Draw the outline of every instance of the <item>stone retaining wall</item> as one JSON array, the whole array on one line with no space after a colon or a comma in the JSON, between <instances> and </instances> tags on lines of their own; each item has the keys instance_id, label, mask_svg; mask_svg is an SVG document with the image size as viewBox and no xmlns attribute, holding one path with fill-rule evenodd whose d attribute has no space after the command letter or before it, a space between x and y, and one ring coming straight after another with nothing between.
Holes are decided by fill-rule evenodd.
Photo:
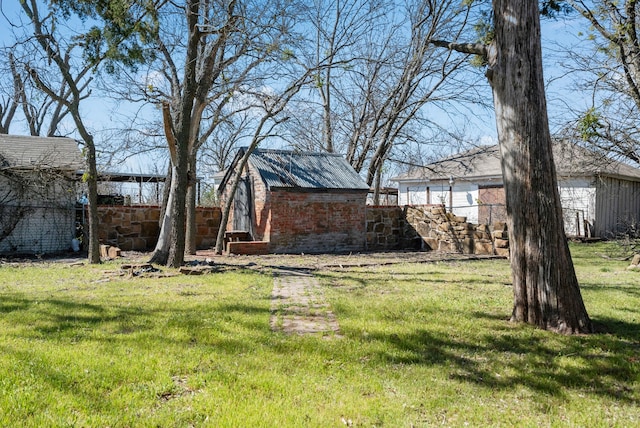
<instances>
[{"instance_id":1,"label":"stone retaining wall","mask_svg":"<svg viewBox=\"0 0 640 428\"><path fill-rule=\"evenodd\" d=\"M146 251L151 250L155 247L159 232L160 206L139 206L98 206L99 238L101 244L114 246L126 251ZM206 249L214 246L220 224L221 216L220 207L197 207L196 212L196 249Z\"/></svg>"},{"instance_id":2,"label":"stone retaining wall","mask_svg":"<svg viewBox=\"0 0 640 428\"><path fill-rule=\"evenodd\" d=\"M340 221L347 222L349 233L354 233L354 247L346 250L358 250L357 245L359 231L357 217L365 216L366 251L377 251L418 249L469 254L493 254L508 256L509 252L508 234L505 223L496 223L492 225L477 225L466 222L466 218L447 213L444 205L398 206L367 206L364 212L350 212L340 217ZM99 206L99 243L116 247L126 251L149 251L155 247L159 231L160 208L156 206ZM214 246L220 224L221 214L219 207L198 207L196 214L197 232L196 245L198 249L208 249ZM345 248L335 246L337 239L317 239L316 234L327 234L336 221L326 221L326 230L307 230L303 232L292 223L286 229L290 239L317 247L318 252L344 251ZM334 207L335 201L322 201L325 205L312 207L314 213L329 211L329 206ZM302 217L290 206L289 212L296 218ZM287 219L283 212L278 217L281 222ZM278 248L270 247L270 251L278 252ZM265 252L264 248L260 247L260 252Z\"/></svg>"},{"instance_id":3,"label":"stone retaining wall","mask_svg":"<svg viewBox=\"0 0 640 428\"><path fill-rule=\"evenodd\" d=\"M369 251L376 251L395 250L408 247L403 246L403 230L405 227L402 208L397 206L366 206L366 249Z\"/></svg>"},{"instance_id":4,"label":"stone retaining wall","mask_svg":"<svg viewBox=\"0 0 640 428\"><path fill-rule=\"evenodd\" d=\"M509 251L508 235L505 223L495 223L491 225L468 223L465 217L460 217L446 212L446 208L442 205L427 205L396 207L367 207L366 216L367 250L374 251L409 249L418 249L469 254L494 254L508 257Z\"/></svg>"},{"instance_id":5,"label":"stone retaining wall","mask_svg":"<svg viewBox=\"0 0 640 428\"><path fill-rule=\"evenodd\" d=\"M446 208L442 205L424 205L422 206L406 206L404 212L405 221L415 232L416 239L420 239L422 248L437 251L470 254L498 255L509 256L509 244L506 224L501 222L490 225L480 224L473 224L466 221L466 217L462 217L446 212ZM406 231L407 237L411 236Z\"/></svg>"}]
</instances>

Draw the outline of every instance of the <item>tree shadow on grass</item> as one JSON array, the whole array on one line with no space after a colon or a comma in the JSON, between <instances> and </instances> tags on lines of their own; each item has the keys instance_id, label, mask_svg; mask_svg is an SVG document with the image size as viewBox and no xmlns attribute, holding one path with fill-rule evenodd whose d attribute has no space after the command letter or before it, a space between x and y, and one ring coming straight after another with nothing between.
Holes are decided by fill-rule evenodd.
<instances>
[{"instance_id":1,"label":"tree shadow on grass","mask_svg":"<svg viewBox=\"0 0 640 428\"><path fill-rule=\"evenodd\" d=\"M16 311L20 311L25 309L29 306L30 302L28 299L11 296L3 296L0 300L0 314L7 314Z\"/></svg>"},{"instance_id":2,"label":"tree shadow on grass","mask_svg":"<svg viewBox=\"0 0 640 428\"><path fill-rule=\"evenodd\" d=\"M607 293L611 292L628 294L629 298L640 298L640 288L636 287L625 286L621 286L617 284L609 285L596 284L592 284L587 282L583 282L579 285L582 291L586 291L587 290L592 293Z\"/></svg>"},{"instance_id":3,"label":"tree shadow on grass","mask_svg":"<svg viewBox=\"0 0 640 428\"><path fill-rule=\"evenodd\" d=\"M102 305L62 299L31 299L3 296L2 301L5 308L12 308L8 315L0 314L12 328L4 332L4 336L15 339L0 344L3 364L14 364L21 377L29 378L36 387L58 392L63 396L71 395L88 404L84 407L102 409L109 413L119 405L104 399L110 388L146 388L148 382L156 384L174 373L167 372L171 366L162 364L163 358L175 364L194 350L196 355L226 354L236 356L254 351L257 343L266 343L272 334L269 327L270 308L263 301L221 302L213 301L185 308L130 306L126 304ZM147 362L161 370L155 378L148 380L148 373L132 373L122 367L122 359ZM110 380L104 382L95 380L92 374L95 370ZM83 355L100 354L97 360ZM38 410L38 401L28 405ZM108 359L119 360L112 367ZM29 398L18 394L20 401ZM203 370L216 370L210 366Z\"/></svg>"},{"instance_id":4,"label":"tree shadow on grass","mask_svg":"<svg viewBox=\"0 0 640 428\"><path fill-rule=\"evenodd\" d=\"M640 347L640 322L631 323L608 317L599 316L591 319L594 326L595 333L601 335L610 335L623 340L621 343L635 343L635 347ZM631 308L627 311L638 313L638 311Z\"/></svg>"},{"instance_id":5,"label":"tree shadow on grass","mask_svg":"<svg viewBox=\"0 0 640 428\"><path fill-rule=\"evenodd\" d=\"M370 340L383 341L382 352L377 356L384 362L390 364L418 364L444 366L449 373L450 380L472 383L484 388L509 390L518 387L525 387L537 392L563 398L567 389L577 390L631 403L639 404L634 392L634 380L637 375L633 365L637 364L638 342L632 343L610 335L596 335L575 337L563 336L550 338L546 333L535 331L524 338L518 332L522 329L534 329L528 326L516 326L494 334L471 338L452 337L444 333L420 330L404 335L381 333L370 333ZM637 325L619 327L626 332Z\"/></svg>"},{"instance_id":6,"label":"tree shadow on grass","mask_svg":"<svg viewBox=\"0 0 640 428\"><path fill-rule=\"evenodd\" d=\"M232 339L233 333L252 332L266 334L270 333L269 324L270 308L267 302L231 302L227 303L214 301L196 304L181 308L166 306L149 308L144 305L119 304L103 305L60 299L28 299L23 297L3 296L0 300L0 314L17 330L7 333L23 339L43 339L55 342L82 341L108 343L135 342L139 335L145 335L145 339L173 346L192 346L200 341L203 345L219 346L223 349L235 350L252 346L252 342ZM188 333L184 339L176 339L176 333Z\"/></svg>"}]
</instances>

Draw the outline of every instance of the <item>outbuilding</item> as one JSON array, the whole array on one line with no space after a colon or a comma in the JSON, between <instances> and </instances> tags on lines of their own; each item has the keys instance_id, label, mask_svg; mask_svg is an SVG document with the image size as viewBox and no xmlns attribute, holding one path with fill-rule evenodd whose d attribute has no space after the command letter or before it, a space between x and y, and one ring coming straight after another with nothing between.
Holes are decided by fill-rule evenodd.
<instances>
[{"instance_id":1,"label":"outbuilding","mask_svg":"<svg viewBox=\"0 0 640 428\"><path fill-rule=\"evenodd\" d=\"M71 248L76 228L76 181L77 171L83 168L81 153L75 140L68 138L0 135L0 254L48 254L67 250Z\"/></svg>"},{"instance_id":2,"label":"outbuilding","mask_svg":"<svg viewBox=\"0 0 640 428\"><path fill-rule=\"evenodd\" d=\"M636 227L640 221L640 169L566 141L555 141L553 147L566 234L572 236L610 238ZM399 185L399 205L442 204L457 215L467 217L468 222L484 224L506 220L505 199L501 167L501 158L498 145L477 147L416 169L392 179Z\"/></svg>"},{"instance_id":3,"label":"outbuilding","mask_svg":"<svg viewBox=\"0 0 640 428\"><path fill-rule=\"evenodd\" d=\"M338 154L269 149L256 149L251 154L233 199L233 207L227 229L241 234L246 233L252 240L267 242L269 253L319 253L361 251L366 246L365 215L366 198L369 188L366 183L344 158ZM221 182L218 190L222 201L229 197L231 179L247 149L241 148Z\"/></svg>"}]
</instances>

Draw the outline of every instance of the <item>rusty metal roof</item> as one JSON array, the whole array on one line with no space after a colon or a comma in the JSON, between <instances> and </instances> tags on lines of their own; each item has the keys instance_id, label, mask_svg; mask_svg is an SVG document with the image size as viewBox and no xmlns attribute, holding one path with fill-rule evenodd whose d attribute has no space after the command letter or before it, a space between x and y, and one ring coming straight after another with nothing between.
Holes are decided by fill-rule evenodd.
<instances>
[{"instance_id":1,"label":"rusty metal roof","mask_svg":"<svg viewBox=\"0 0 640 428\"><path fill-rule=\"evenodd\" d=\"M24 136L0 134L0 168L18 168L22 169L47 168L74 171L84 168L84 163L77 142L71 138L55 137Z\"/></svg>"},{"instance_id":2,"label":"rusty metal roof","mask_svg":"<svg viewBox=\"0 0 640 428\"><path fill-rule=\"evenodd\" d=\"M366 190L370 188L342 155L338 154L269 149L255 149L249 158L249 162L258 172L268 189L278 188L319 189L346 190ZM246 149L242 148L236 159L244 153Z\"/></svg>"}]
</instances>

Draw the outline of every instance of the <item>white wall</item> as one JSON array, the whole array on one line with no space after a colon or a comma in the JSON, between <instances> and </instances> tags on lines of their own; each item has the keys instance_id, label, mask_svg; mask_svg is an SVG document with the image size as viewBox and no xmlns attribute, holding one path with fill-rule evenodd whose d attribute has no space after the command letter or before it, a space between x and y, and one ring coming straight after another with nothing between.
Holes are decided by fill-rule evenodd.
<instances>
[{"instance_id":1,"label":"white wall","mask_svg":"<svg viewBox=\"0 0 640 428\"><path fill-rule=\"evenodd\" d=\"M597 189L596 204L596 223L595 228L598 236L609 238L615 237L619 233L625 233L630 226L637 226L640 222L640 182L633 182L615 178L605 177L597 180L595 184Z\"/></svg>"},{"instance_id":2,"label":"white wall","mask_svg":"<svg viewBox=\"0 0 640 428\"><path fill-rule=\"evenodd\" d=\"M452 202L453 208L453 213L457 215L467 217L467 221L471 223L478 223L478 200L479 196L478 189L478 185L473 183L465 182L460 183L454 182L453 187L453 198ZM446 204L448 206L448 200Z\"/></svg>"},{"instance_id":3,"label":"white wall","mask_svg":"<svg viewBox=\"0 0 640 428\"><path fill-rule=\"evenodd\" d=\"M584 220L588 222L595 236L607 237L630 222L640 223L640 183L610 178L606 178L594 181L590 178L559 179L559 192L563 209L565 232L569 235L585 235ZM449 182L444 180L419 183L399 183L399 205L424 204L443 204L449 208ZM478 223L478 183L458 181L453 183L453 211L456 215L465 216L469 222Z\"/></svg>"},{"instance_id":4,"label":"white wall","mask_svg":"<svg viewBox=\"0 0 640 428\"><path fill-rule=\"evenodd\" d=\"M584 224L584 219L592 226L594 225L596 213L596 190L589 180L582 178L559 181L558 185L563 210L565 233L568 235L585 235Z\"/></svg>"},{"instance_id":5,"label":"white wall","mask_svg":"<svg viewBox=\"0 0 640 428\"><path fill-rule=\"evenodd\" d=\"M402 206L405 205L421 205L431 203L426 200L427 190L428 185L424 184L404 183L399 183L398 205Z\"/></svg>"},{"instance_id":6,"label":"white wall","mask_svg":"<svg viewBox=\"0 0 640 428\"><path fill-rule=\"evenodd\" d=\"M450 204L449 187L450 185L448 181L434 181L425 183L399 183L399 205L444 204L448 209ZM470 182L454 182L453 187L453 212L457 215L466 217L469 222L476 223L478 219L478 185Z\"/></svg>"}]
</instances>

